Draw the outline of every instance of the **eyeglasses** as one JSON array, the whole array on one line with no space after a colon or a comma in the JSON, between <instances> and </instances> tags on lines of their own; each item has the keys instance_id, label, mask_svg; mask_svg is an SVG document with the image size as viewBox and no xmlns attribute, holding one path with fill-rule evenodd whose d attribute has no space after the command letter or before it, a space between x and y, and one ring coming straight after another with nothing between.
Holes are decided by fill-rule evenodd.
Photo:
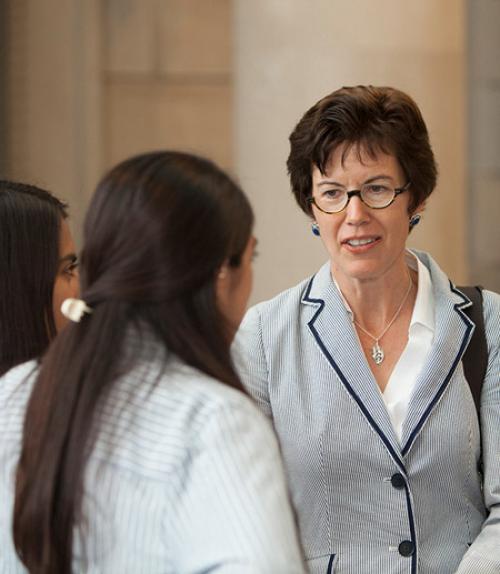
<instances>
[{"instance_id":1,"label":"eyeglasses","mask_svg":"<svg viewBox=\"0 0 500 574\"><path fill-rule=\"evenodd\" d=\"M383 209L391 205L397 196L407 190L411 182L407 182L403 187L397 188L377 183L371 183L363 184L360 189L356 189L348 191L342 188L331 188L324 191L317 197L312 196L307 199L309 204L313 204L321 211L328 214L338 213L345 209L353 196L358 196L364 204L373 209Z\"/></svg>"}]
</instances>

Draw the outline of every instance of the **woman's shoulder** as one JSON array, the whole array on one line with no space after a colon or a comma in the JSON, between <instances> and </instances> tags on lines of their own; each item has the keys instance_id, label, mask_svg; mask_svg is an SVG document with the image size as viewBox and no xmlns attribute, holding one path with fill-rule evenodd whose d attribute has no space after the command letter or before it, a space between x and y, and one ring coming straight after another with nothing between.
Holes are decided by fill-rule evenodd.
<instances>
[{"instance_id":1,"label":"woman's shoulder","mask_svg":"<svg viewBox=\"0 0 500 574\"><path fill-rule=\"evenodd\" d=\"M122 408L135 410L135 404L140 406L134 416L140 417L142 413L154 411L173 411L172 416L176 417L186 411L191 413L188 418L192 421L218 405L226 403L237 404L246 404L247 397L243 394L195 367L190 365L165 349L163 345L150 336L132 338L129 343L128 354L132 367L114 387L112 400L108 401L113 409L122 410Z\"/></svg>"},{"instance_id":2,"label":"woman's shoulder","mask_svg":"<svg viewBox=\"0 0 500 574\"><path fill-rule=\"evenodd\" d=\"M301 302L307 300L312 284L321 283L324 275L329 275L329 263L325 263L317 273L309 276L290 288L288 288L269 299L256 304L249 309L245 317L245 322L258 316L265 319L269 316L272 316L274 321L280 315L287 317L293 316L294 310L298 311ZM320 275L320 281L315 280Z\"/></svg>"},{"instance_id":3,"label":"woman's shoulder","mask_svg":"<svg viewBox=\"0 0 500 574\"><path fill-rule=\"evenodd\" d=\"M102 409L101 425L96 453L101 460L112 458L117 465L136 468L153 478L167 469L183 464L193 447L214 423L224 426L228 417L250 419L256 425L268 423L248 396L194 368L174 359L168 361L165 367L151 366L148 373L140 369L131 370L114 388Z\"/></svg>"},{"instance_id":4,"label":"woman's shoulder","mask_svg":"<svg viewBox=\"0 0 500 574\"><path fill-rule=\"evenodd\" d=\"M164 376L165 380L164 390L168 390L169 400L173 400L178 405L184 405L184 416L186 424L200 426L206 425L208 419L219 416L223 416L225 412L239 413L260 419L261 415L251 398L243 392L232 387L186 364L179 362L169 367Z\"/></svg>"},{"instance_id":5,"label":"woman's shoulder","mask_svg":"<svg viewBox=\"0 0 500 574\"><path fill-rule=\"evenodd\" d=\"M171 358L163 375L165 381L169 381L169 385L179 392L183 393L189 389L189 393L195 396L199 395L201 399L206 399L209 395L215 398L226 396L241 395L238 392L222 382L197 368L186 363L176 358Z\"/></svg>"},{"instance_id":6,"label":"woman's shoulder","mask_svg":"<svg viewBox=\"0 0 500 574\"><path fill-rule=\"evenodd\" d=\"M19 365L11 369L0 378L0 436L2 436L1 444L5 448L17 447L18 442L22 432L25 411L38 367L38 363L34 360Z\"/></svg>"},{"instance_id":7,"label":"woman's shoulder","mask_svg":"<svg viewBox=\"0 0 500 574\"><path fill-rule=\"evenodd\" d=\"M484 288L483 293L483 303L486 311L498 315L500 312L500 294L489 290Z\"/></svg>"},{"instance_id":8,"label":"woman's shoulder","mask_svg":"<svg viewBox=\"0 0 500 574\"><path fill-rule=\"evenodd\" d=\"M483 290L483 310L485 326L486 336L492 339L498 343L498 334L500 331L500 294L487 290Z\"/></svg>"},{"instance_id":9,"label":"woman's shoulder","mask_svg":"<svg viewBox=\"0 0 500 574\"><path fill-rule=\"evenodd\" d=\"M14 399L21 400L25 399L29 396L38 368L38 361L32 360L16 366L11 369L0 378L0 403L2 407L0 411L4 409L6 404Z\"/></svg>"},{"instance_id":10,"label":"woman's shoulder","mask_svg":"<svg viewBox=\"0 0 500 574\"><path fill-rule=\"evenodd\" d=\"M1 377L0 376L0 381L8 385L14 385L18 384L22 380L26 380L26 378L32 379L34 375L38 368L38 362L35 360L31 360L20 364L12 368L8 371Z\"/></svg>"}]
</instances>

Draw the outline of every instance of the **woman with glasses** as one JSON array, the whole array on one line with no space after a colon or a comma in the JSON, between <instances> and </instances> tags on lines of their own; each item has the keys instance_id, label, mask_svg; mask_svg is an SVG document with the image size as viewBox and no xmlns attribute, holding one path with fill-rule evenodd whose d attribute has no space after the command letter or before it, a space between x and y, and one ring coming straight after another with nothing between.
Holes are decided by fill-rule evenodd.
<instances>
[{"instance_id":1,"label":"woman with glasses","mask_svg":"<svg viewBox=\"0 0 500 574\"><path fill-rule=\"evenodd\" d=\"M29 363L13 368L0 383L0 572L40 574L97 573L101 574L208 573L302 574L304 570L276 440L268 422L246 395L232 364L229 346L246 307L252 281L252 261L255 245L252 210L243 192L229 177L208 160L178 152L154 152L131 158L112 169L99 184L85 219L81 299L66 299L62 309L71 322L55 339L35 376Z\"/></svg>"},{"instance_id":2,"label":"woman with glasses","mask_svg":"<svg viewBox=\"0 0 500 574\"><path fill-rule=\"evenodd\" d=\"M337 573L490 574L500 571L500 296L483 290L483 311L489 363L482 385L480 420L464 371L463 358L474 327L462 309L472 305L467 296L454 286L428 253L407 250L406 242L436 184L437 171L425 124L414 100L396 89L360 86L333 91L306 112L290 136L291 150L287 163L293 192L301 209L312 219L312 231L323 242L330 259L315 275L270 300L254 307L245 316L234 347L245 385L274 424L280 441L308 567L313 574Z\"/></svg>"}]
</instances>

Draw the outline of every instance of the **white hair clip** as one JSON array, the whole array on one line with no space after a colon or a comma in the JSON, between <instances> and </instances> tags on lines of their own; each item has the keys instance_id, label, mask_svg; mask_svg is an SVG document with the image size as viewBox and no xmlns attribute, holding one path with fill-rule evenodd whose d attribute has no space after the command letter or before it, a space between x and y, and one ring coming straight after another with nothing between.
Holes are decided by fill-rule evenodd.
<instances>
[{"instance_id":1,"label":"white hair clip","mask_svg":"<svg viewBox=\"0 0 500 574\"><path fill-rule=\"evenodd\" d=\"M88 314L92 313L92 310L82 299L69 298L64 300L61 306L61 311L64 316L74 322L80 322L80 321L84 313Z\"/></svg>"}]
</instances>

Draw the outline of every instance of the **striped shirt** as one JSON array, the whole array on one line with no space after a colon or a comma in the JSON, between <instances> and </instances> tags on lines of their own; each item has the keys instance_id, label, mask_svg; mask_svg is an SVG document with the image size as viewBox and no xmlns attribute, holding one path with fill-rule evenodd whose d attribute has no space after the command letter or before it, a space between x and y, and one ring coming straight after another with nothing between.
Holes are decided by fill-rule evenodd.
<instances>
[{"instance_id":1,"label":"striped shirt","mask_svg":"<svg viewBox=\"0 0 500 574\"><path fill-rule=\"evenodd\" d=\"M90 573L230 573L300 573L304 572L276 440L268 422L246 396L177 361L169 361L165 370L159 357L156 361L138 361L134 369L115 384L101 411L98 438L85 470L83 507L84 525L74 531L74 571ZM0 574L16 574L25 571L14 553L11 533L14 473L20 450L24 412L33 382L33 362L12 369L0 382L0 565Z\"/></svg>"},{"instance_id":2,"label":"striped shirt","mask_svg":"<svg viewBox=\"0 0 500 574\"><path fill-rule=\"evenodd\" d=\"M482 388L479 426L478 415L461 360L474 326L463 310L472 303L454 285L427 253L414 253L430 272L435 307L434 340L416 380L399 438L342 299L332 280L329 261L311 278L248 311L236 338L233 352L245 384L263 410L271 418L279 438L309 571L315 574L500 574L500 295L483 290L484 325L488 348L488 366ZM479 472L477 462L482 459L484 473Z\"/></svg>"}]
</instances>

